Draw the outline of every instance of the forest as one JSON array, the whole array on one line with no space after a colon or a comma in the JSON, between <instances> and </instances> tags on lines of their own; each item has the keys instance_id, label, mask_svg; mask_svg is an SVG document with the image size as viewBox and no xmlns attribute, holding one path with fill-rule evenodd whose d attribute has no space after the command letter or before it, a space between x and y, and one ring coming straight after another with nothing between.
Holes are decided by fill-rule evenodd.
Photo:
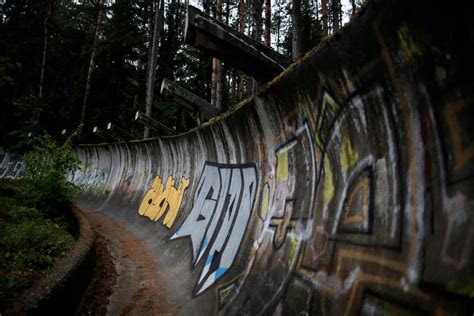
<instances>
[{"instance_id":1,"label":"forest","mask_svg":"<svg viewBox=\"0 0 474 316\"><path fill-rule=\"evenodd\" d=\"M252 0L202 0L198 2L167 0L5 0L0 2L0 102L2 109L0 120L0 146L21 150L35 135L48 134L58 140L78 130L78 143L97 143L103 141L92 131L95 126L105 129L109 122L121 128L134 140L160 135L134 121L135 113L139 111L145 113L170 129L174 133L183 132L202 123L197 113L179 106L169 97L160 94L161 82L167 78L207 101L220 112L227 111L240 101L258 93L258 83L252 78L185 44L183 38L187 5L193 5L238 31L294 61L332 34L355 15L358 8L363 4L361 0L294 0L290 1Z\"/></svg>"}]
</instances>

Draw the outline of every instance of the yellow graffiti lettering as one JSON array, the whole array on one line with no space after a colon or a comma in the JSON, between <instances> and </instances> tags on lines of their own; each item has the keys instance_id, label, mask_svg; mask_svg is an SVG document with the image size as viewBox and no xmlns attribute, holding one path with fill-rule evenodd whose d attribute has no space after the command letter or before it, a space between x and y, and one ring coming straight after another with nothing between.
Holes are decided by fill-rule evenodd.
<instances>
[{"instance_id":1,"label":"yellow graffiti lettering","mask_svg":"<svg viewBox=\"0 0 474 316\"><path fill-rule=\"evenodd\" d=\"M269 208L270 196L270 192L268 187L265 187L263 194L260 213L263 220L265 220L267 216Z\"/></svg>"},{"instance_id":2,"label":"yellow graffiti lettering","mask_svg":"<svg viewBox=\"0 0 474 316\"><path fill-rule=\"evenodd\" d=\"M277 180L283 182L287 181L288 173L288 151L284 151L277 154Z\"/></svg>"},{"instance_id":3,"label":"yellow graffiti lettering","mask_svg":"<svg viewBox=\"0 0 474 316\"><path fill-rule=\"evenodd\" d=\"M151 188L145 195L138 210L139 214L147 217L153 221L159 221L167 211L166 215L163 221L163 225L170 229L177 216L185 191L189 185L189 179L183 178L178 188L176 188L174 179L170 176L167 179L165 185L163 185L161 177L157 176L154 180Z\"/></svg>"},{"instance_id":4,"label":"yellow graffiti lettering","mask_svg":"<svg viewBox=\"0 0 474 316\"><path fill-rule=\"evenodd\" d=\"M349 138L348 137L344 137L341 152L342 150L341 157L341 164L343 171L346 171L356 164L356 163L358 159L358 155L356 151L353 148Z\"/></svg>"},{"instance_id":5,"label":"yellow graffiti lettering","mask_svg":"<svg viewBox=\"0 0 474 316\"><path fill-rule=\"evenodd\" d=\"M400 43L400 48L404 55L405 62L407 62L411 60L415 57L420 57L423 55L422 51L415 41L411 35L407 25L402 25L398 31L397 32Z\"/></svg>"},{"instance_id":6,"label":"yellow graffiti lettering","mask_svg":"<svg viewBox=\"0 0 474 316\"><path fill-rule=\"evenodd\" d=\"M329 203L332 199L334 195L333 175L329 161L329 159L325 159L324 166L324 190L323 194L325 203Z\"/></svg>"},{"instance_id":7,"label":"yellow graffiti lettering","mask_svg":"<svg viewBox=\"0 0 474 316\"><path fill-rule=\"evenodd\" d=\"M292 235L290 235L288 236L289 248L289 254L287 258L287 264L290 268L292 265L293 261L298 253L299 243L297 239Z\"/></svg>"},{"instance_id":8,"label":"yellow graffiti lettering","mask_svg":"<svg viewBox=\"0 0 474 316\"><path fill-rule=\"evenodd\" d=\"M156 196L163 192L163 187L161 177L157 176L154 180L152 186L152 187L145 195L140 205L139 210L139 214L142 215L149 212L147 211L152 207L152 203L156 198Z\"/></svg>"}]
</instances>

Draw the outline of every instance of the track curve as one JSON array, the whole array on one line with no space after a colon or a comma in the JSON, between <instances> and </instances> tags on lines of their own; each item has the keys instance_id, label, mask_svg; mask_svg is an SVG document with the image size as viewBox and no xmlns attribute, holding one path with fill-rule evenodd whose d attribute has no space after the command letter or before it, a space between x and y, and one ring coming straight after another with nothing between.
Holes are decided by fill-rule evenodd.
<instances>
[{"instance_id":1,"label":"track curve","mask_svg":"<svg viewBox=\"0 0 474 316\"><path fill-rule=\"evenodd\" d=\"M469 19L474 12L435 7L428 1L417 2L380 0L370 2L353 22L264 87L259 95L242 103L234 111L183 135L125 143L80 146L74 149L84 168L69 177L83 189L77 203L83 209L101 212L120 223L141 241L160 270L162 282L177 314L320 314L345 315L395 312L403 314L463 314L472 311L474 210L474 151L472 117L474 86L471 76L474 64L468 53L472 51L474 35Z\"/></svg>"}]
</instances>

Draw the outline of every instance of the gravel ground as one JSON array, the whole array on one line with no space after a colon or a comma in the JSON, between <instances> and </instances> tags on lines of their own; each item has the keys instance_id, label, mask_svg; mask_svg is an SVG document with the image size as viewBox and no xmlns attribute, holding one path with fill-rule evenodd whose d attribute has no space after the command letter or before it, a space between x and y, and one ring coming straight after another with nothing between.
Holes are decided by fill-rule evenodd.
<instances>
[{"instance_id":1,"label":"gravel ground","mask_svg":"<svg viewBox=\"0 0 474 316\"><path fill-rule=\"evenodd\" d=\"M109 302L109 297L112 295L114 286L116 285L117 275L113 261L113 259L107 247L108 240L101 234L97 233L96 238L95 250L97 261L95 270L90 284L83 298L81 305L80 315L105 315L107 312L107 306Z\"/></svg>"}]
</instances>

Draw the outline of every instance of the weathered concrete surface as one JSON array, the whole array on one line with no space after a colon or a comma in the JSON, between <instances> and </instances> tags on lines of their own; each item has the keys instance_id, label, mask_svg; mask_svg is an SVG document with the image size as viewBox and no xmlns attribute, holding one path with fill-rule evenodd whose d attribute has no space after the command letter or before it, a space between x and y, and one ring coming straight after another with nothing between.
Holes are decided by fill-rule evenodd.
<instances>
[{"instance_id":1,"label":"weathered concrete surface","mask_svg":"<svg viewBox=\"0 0 474 316\"><path fill-rule=\"evenodd\" d=\"M79 147L76 151L85 168L71 178L84 187L78 205L100 211L122 224L142 241L160 271L169 300L179 315L235 314L296 314L347 315L360 314L471 314L474 283L473 243L474 229L473 199L474 195L473 58L474 31L469 22L474 13L472 7L455 11L448 6L438 9L431 2L387 1L371 2L354 22L265 87L257 97L241 104L236 111L180 136L131 143Z\"/></svg>"}]
</instances>

